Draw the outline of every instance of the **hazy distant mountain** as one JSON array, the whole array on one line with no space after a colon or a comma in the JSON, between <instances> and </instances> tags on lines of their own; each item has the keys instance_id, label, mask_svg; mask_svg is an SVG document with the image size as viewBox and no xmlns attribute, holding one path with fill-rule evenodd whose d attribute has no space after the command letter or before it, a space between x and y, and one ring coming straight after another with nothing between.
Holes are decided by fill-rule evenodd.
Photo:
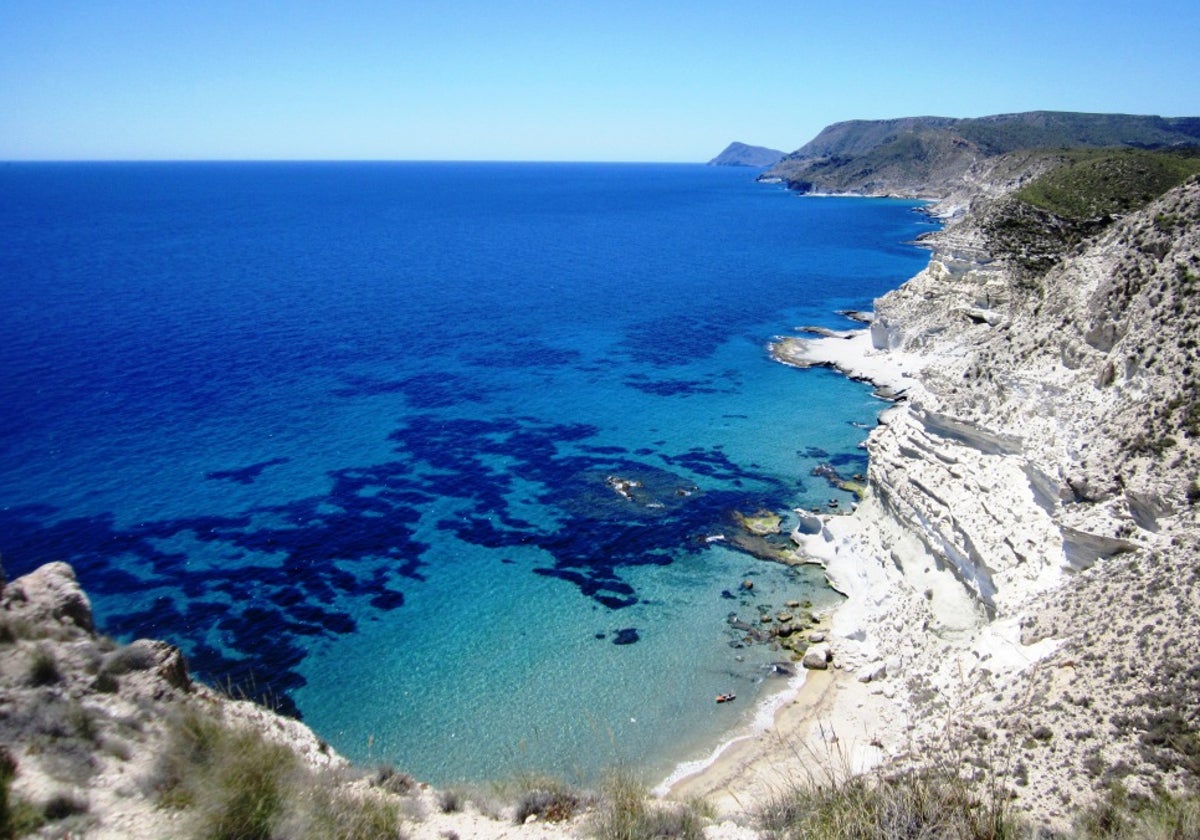
<instances>
[{"instance_id":1,"label":"hazy distant mountain","mask_svg":"<svg viewBox=\"0 0 1200 840\"><path fill-rule=\"evenodd\" d=\"M838 122L824 129L816 138L778 162L761 177L784 179L794 189L805 191L911 195L939 195L958 183L971 163L1017 150L1090 147L1159 148L1200 144L1200 117L1178 118L1127 115L1060 112L1031 112L966 119L938 117L914 117L887 120Z\"/></svg>"},{"instance_id":2,"label":"hazy distant mountain","mask_svg":"<svg viewBox=\"0 0 1200 840\"><path fill-rule=\"evenodd\" d=\"M765 147L748 145L740 142L732 142L717 156L709 161L709 165L722 166L741 166L759 168L771 166L777 163L785 156L785 152Z\"/></svg>"}]
</instances>

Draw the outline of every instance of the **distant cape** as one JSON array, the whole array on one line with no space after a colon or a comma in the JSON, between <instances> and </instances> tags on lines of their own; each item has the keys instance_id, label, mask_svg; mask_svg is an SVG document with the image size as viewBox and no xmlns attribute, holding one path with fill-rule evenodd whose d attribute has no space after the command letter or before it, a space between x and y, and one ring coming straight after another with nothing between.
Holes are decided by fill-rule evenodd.
<instances>
[{"instance_id":1,"label":"distant cape","mask_svg":"<svg viewBox=\"0 0 1200 840\"><path fill-rule=\"evenodd\" d=\"M785 152L765 147L749 145L736 141L731 143L718 155L707 163L713 166L740 166L758 168L762 168L775 165L785 156Z\"/></svg>"}]
</instances>

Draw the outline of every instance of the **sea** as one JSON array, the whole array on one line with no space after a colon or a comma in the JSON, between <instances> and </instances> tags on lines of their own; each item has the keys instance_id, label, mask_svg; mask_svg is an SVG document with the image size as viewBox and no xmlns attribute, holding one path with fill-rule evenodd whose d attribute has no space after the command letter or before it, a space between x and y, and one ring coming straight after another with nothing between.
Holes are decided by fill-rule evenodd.
<instances>
[{"instance_id":1,"label":"sea","mask_svg":"<svg viewBox=\"0 0 1200 840\"><path fill-rule=\"evenodd\" d=\"M182 648L196 677L301 718L332 746L356 762L388 764L434 784L487 783L539 773L584 782L619 766L659 779L761 721L763 704L796 683L777 666L787 655L734 626L798 602L804 612L837 604L818 567L790 567L761 558L785 539L797 508L848 511L855 499L812 471L827 464L846 477L866 469L862 442L883 406L865 386L824 370L797 371L769 360L767 343L802 326L853 327L838 311L863 310L927 263L914 239L934 224L912 201L798 196L741 169L654 163L0 163L0 556L9 579L51 560L69 561L91 598L99 629L120 641L158 637ZM777 512L785 532L748 545L736 515Z\"/></svg>"}]
</instances>

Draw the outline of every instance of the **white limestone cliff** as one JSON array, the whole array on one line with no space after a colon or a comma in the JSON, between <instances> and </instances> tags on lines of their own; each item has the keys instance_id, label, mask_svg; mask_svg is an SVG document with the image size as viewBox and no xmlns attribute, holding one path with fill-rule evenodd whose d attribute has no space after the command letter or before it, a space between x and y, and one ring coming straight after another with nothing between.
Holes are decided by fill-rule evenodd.
<instances>
[{"instance_id":1,"label":"white limestone cliff","mask_svg":"<svg viewBox=\"0 0 1200 840\"><path fill-rule=\"evenodd\" d=\"M1141 663L1147 678L1116 679L1117 665L1136 676L1138 653L1126 652L1120 663L1094 652L1121 649L1136 615L1170 636L1171 625L1200 605L1193 573L1200 547L1196 510L1200 407L1200 182L1193 179L1137 213L1129 214L1038 279L1025 276L1001 255L991 254L979 220L1001 189L956 199L971 208L929 240L935 251L926 270L877 302L872 326L855 338L786 339L774 348L776 358L798 364L832 364L850 375L904 389L904 401L887 411L869 439L869 494L853 516L829 516L820 535L794 535L803 553L825 564L829 579L850 598L832 622L837 662L869 679L884 674L905 725L877 730L871 738L893 757L920 751L956 730L987 729L988 750L1031 751L1020 776L1003 780L1039 816L1065 825L1071 808L1112 780L1113 767L1133 788L1181 782L1186 773L1154 750L1146 735L1155 688L1171 682L1162 670L1184 665L1197 646L1188 634L1159 662ZM1149 564L1160 597L1103 583ZM1056 736L1050 752L1028 734L1037 725ZM1073 691L1088 693L1086 713L1061 700ZM1185 713L1196 723L1195 702Z\"/></svg>"}]
</instances>

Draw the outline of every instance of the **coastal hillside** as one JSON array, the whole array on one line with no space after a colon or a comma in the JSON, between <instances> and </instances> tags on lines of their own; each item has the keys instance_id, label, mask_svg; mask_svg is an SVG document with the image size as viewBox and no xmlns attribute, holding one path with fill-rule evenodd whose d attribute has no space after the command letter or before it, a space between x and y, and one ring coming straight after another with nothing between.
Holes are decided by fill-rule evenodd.
<instances>
[{"instance_id":1,"label":"coastal hillside","mask_svg":"<svg viewBox=\"0 0 1200 840\"><path fill-rule=\"evenodd\" d=\"M782 151L760 146L754 146L735 141L731 143L719 154L707 163L711 166L737 166L757 168L769 167L779 162L786 154Z\"/></svg>"},{"instance_id":2,"label":"coastal hillside","mask_svg":"<svg viewBox=\"0 0 1200 840\"><path fill-rule=\"evenodd\" d=\"M1116 808L1116 820L1133 820L1128 804L1195 796L1200 787L1200 644L1191 629L1200 615L1200 402L1195 373L1200 357L1200 168L1194 154L1075 151L1048 155L1012 155L969 166L954 199L934 207L954 219L926 242L934 250L927 270L877 301L872 325L851 338L784 339L773 348L778 359L796 365L828 364L905 392L869 440L869 491L853 517L828 517L819 536L796 535L807 555L826 564L831 580L851 598L834 620L834 656L865 685L859 710L838 718L855 739L841 742L858 766L974 767L973 778L1029 823L1068 831L1089 808Z\"/></svg>"},{"instance_id":3,"label":"coastal hillside","mask_svg":"<svg viewBox=\"0 0 1200 840\"><path fill-rule=\"evenodd\" d=\"M83 837L104 840L136 838L262 838L365 840L511 836L514 831L527 840L560 840L574 835L585 818L602 824L612 813L605 804L540 778L491 792L436 791L389 766L353 767L303 724L245 700L235 699L193 680L178 649L161 641L139 640L122 645L95 632L89 600L66 563L49 563L2 586L0 593L0 837ZM654 812L688 825L695 815L667 807Z\"/></svg>"},{"instance_id":4,"label":"coastal hillside","mask_svg":"<svg viewBox=\"0 0 1200 840\"><path fill-rule=\"evenodd\" d=\"M974 163L1021 150L1119 147L1154 149L1200 144L1200 118L1168 118L1148 116L1059 112L1029 112L968 119L925 117L835 123L763 174L763 178L783 181L796 191L939 197L957 188Z\"/></svg>"}]
</instances>

